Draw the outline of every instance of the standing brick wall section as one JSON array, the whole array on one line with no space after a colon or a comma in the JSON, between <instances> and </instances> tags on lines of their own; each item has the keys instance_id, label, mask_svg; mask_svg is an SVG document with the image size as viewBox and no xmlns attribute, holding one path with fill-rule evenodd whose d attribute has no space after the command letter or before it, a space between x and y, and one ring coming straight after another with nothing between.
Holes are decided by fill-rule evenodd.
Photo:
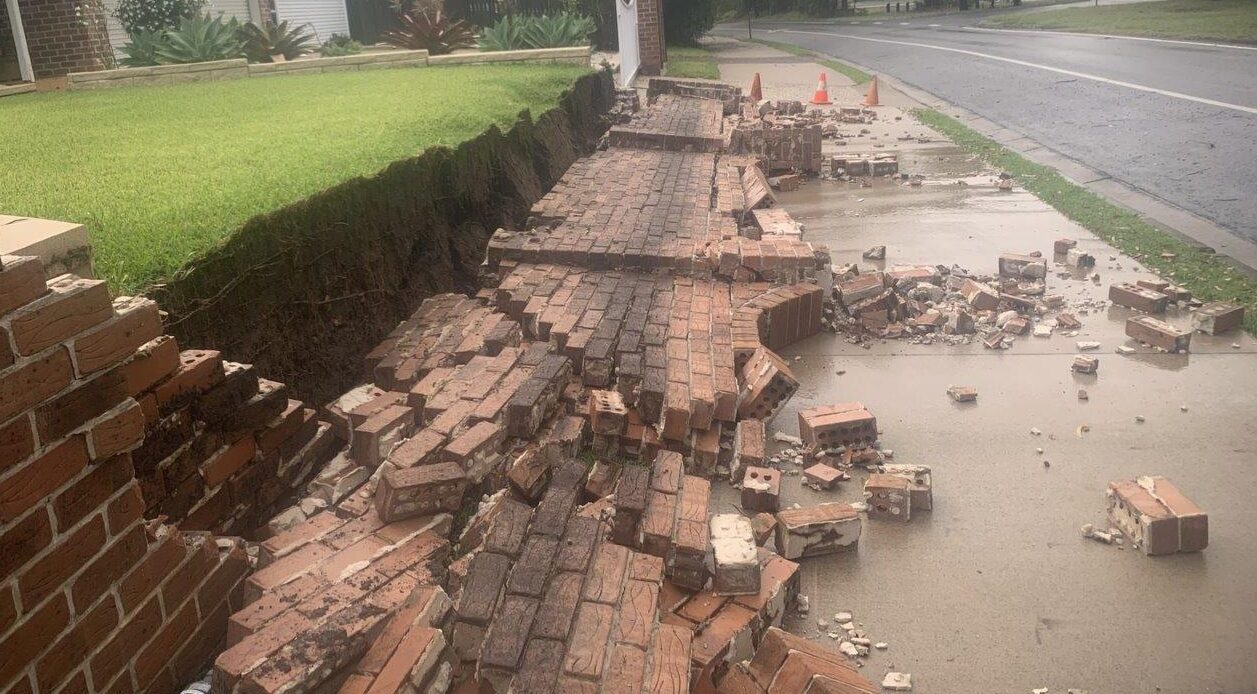
<instances>
[{"instance_id":1,"label":"standing brick wall section","mask_svg":"<svg viewBox=\"0 0 1257 694\"><path fill-rule=\"evenodd\" d=\"M640 62L639 73L643 75L660 75L666 58L664 31L662 13L662 0L638 0L637 5ZM675 2L687 0L671 0Z\"/></svg>"},{"instance_id":2,"label":"standing brick wall section","mask_svg":"<svg viewBox=\"0 0 1257 694\"><path fill-rule=\"evenodd\" d=\"M91 71L105 68L99 56L108 54L111 50L107 35L84 24L76 12L76 0L18 0L32 66L36 78L54 77L73 72Z\"/></svg>"},{"instance_id":3,"label":"standing brick wall section","mask_svg":"<svg viewBox=\"0 0 1257 694\"><path fill-rule=\"evenodd\" d=\"M207 351L178 352L172 338L164 335L156 303L140 298L111 298L103 282L64 275L49 280L37 257L0 256L0 692L172 692L201 673L224 639L229 615L242 607L241 585L253 566L242 539L217 536L200 528L241 528L266 509L267 498L291 491L311 469L321 466L331 434L300 402L286 399L282 385L251 377L249 366L225 363ZM143 474L136 475L143 452L173 444L178 452ZM163 518L145 521L156 510Z\"/></svg>"}]
</instances>

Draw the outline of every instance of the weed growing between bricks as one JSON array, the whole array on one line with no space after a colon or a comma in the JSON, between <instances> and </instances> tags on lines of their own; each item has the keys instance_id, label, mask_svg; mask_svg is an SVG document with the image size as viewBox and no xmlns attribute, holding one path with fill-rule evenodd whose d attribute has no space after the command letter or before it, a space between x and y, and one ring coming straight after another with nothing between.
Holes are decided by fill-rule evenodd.
<instances>
[{"instance_id":1,"label":"weed growing between bricks","mask_svg":"<svg viewBox=\"0 0 1257 694\"><path fill-rule=\"evenodd\" d=\"M1257 335L1257 282L1230 266L1213 254L1172 237L1146 221L1135 213L1121 208L1069 180L1052 168L1032 162L971 129L952 118L932 109L915 109L912 114L922 123L936 130L966 150L1009 173L1024 187L1067 217L1142 263L1146 267L1190 290L1193 296L1203 301L1232 301L1245 306L1244 330Z\"/></svg>"}]
</instances>

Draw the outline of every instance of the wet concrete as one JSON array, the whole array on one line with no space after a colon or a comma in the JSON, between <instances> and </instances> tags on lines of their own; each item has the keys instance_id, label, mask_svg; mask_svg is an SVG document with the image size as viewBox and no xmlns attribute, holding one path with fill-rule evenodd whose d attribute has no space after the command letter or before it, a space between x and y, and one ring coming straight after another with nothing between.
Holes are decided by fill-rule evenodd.
<instances>
[{"instance_id":1,"label":"wet concrete","mask_svg":"<svg viewBox=\"0 0 1257 694\"><path fill-rule=\"evenodd\" d=\"M886 341L864 348L832 334L821 334L784 351L803 387L769 428L797 435L797 411L815 404L859 400L873 410L895 462L928 464L934 470L934 508L903 525L866 521L859 552L802 560L802 591L811 598L811 614L790 619L791 628L836 647L815 623L840 611L852 611L874 641L887 641L890 650L871 655L864 672L876 681L889 669L913 673L914 691L928 694L1083 689L1095 694L1257 692L1257 509L1245 477L1257 454L1257 340L1237 332L1217 337L1196 334L1190 355L1159 354L1124 338L1125 308L1106 306L1082 315L1079 336L1019 337L1010 350ZM1138 265L1024 191L998 192L990 172L945 142L900 142L893 138L923 129L884 110L887 120L841 151L899 152L902 171L927 176L921 188L877 178L872 186L817 180L777 198L805 226L807 240L829 245L835 262L873 266L859 254L876 243L888 246L885 264L957 264L979 272L994 272L1000 251L1052 253L1052 240L1066 235L1097 257L1102 283L1055 276L1064 267L1050 266L1048 293L1062 293L1069 303L1104 301L1110 282L1150 278ZM1210 514L1210 547L1203 553L1154 558L1081 538L1082 523L1105 525L1104 488L1109 480L1147 474L1165 474ZM814 492L791 477L783 485L784 504L859 500L864 472L832 492ZM1077 340L1101 341L1099 375L1076 375L1069 369ZM954 403L944 392L950 384L976 386L977 403ZM717 484L714 511L723 512L737 501L736 489ZM1188 312L1171 310L1165 319L1187 326ZM1131 357L1113 353L1118 344L1137 348ZM1079 387L1088 389L1090 400L1078 401Z\"/></svg>"}]
</instances>

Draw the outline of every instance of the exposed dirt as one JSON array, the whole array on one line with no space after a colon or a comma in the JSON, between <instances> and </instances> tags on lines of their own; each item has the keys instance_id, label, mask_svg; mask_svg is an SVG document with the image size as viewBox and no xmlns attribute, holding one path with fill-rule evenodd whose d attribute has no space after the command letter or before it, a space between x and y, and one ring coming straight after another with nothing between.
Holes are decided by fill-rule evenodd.
<instances>
[{"instance_id":1,"label":"exposed dirt","mask_svg":"<svg viewBox=\"0 0 1257 694\"><path fill-rule=\"evenodd\" d=\"M488 238L497 227L517 223L577 157L592 150L607 125L603 117L615 102L615 88L607 72L580 78L555 108L533 120L526 110L507 133L493 128L454 149L434 147L411 159L396 162L375 176L351 180L290 206L253 219L219 247L189 264L172 282L149 291L167 313L167 329L182 345L221 350L227 359L256 364L260 373L290 385L296 397L318 404L362 381L362 357L426 297L439 292L472 290Z\"/></svg>"}]
</instances>

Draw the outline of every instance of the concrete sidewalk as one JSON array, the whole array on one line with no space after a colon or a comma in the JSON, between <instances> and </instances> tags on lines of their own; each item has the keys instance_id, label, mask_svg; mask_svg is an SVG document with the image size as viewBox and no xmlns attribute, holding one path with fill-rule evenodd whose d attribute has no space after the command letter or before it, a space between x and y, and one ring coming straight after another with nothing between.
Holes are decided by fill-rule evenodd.
<instances>
[{"instance_id":1,"label":"concrete sidewalk","mask_svg":"<svg viewBox=\"0 0 1257 694\"><path fill-rule=\"evenodd\" d=\"M998 253L1040 251L1051 260L1053 240L1067 236L1096 258L1100 283L1049 265L1048 292L1063 295L1084 324L1076 336L1019 337L1009 351L987 350L977 341L955 346L886 340L853 345L844 335L822 334L785 351L803 387L769 429L797 434L797 410L818 404L859 400L873 410L895 462L928 464L934 469L935 509L901 525L868 520L859 553L812 558L802 562L803 591L812 601L809 615L792 617L791 629L836 647L816 621L846 610L886 651L873 651L864 674L878 680L887 669L913 673L914 691L929 694L1080 689L1096 693L1252 691L1257 688L1257 662L1250 656L1257 631L1257 513L1242 481L1257 451L1252 419L1257 409L1257 341L1237 331L1216 337L1196 333L1189 354L1159 354L1124 337L1124 322L1133 312L1106 302L1109 284L1155 277L1024 190L997 191L994 171L895 108L914 103L884 87L877 123L845 129L847 145L826 141L826 153L897 153L901 172L925 176L920 188L881 178L870 184L816 179L777 199L806 229L806 240L829 245L834 261L878 270L901 264L959 265L976 272L994 272ZM1202 553L1152 558L1080 537L1084 522L1106 527L1104 489L1110 480L1150 474L1166 475L1210 514L1210 547ZM724 80L745 88L760 71L766 98L809 98L821 66L760 45L722 42L713 45ZM816 492L787 477L782 504L860 500L861 475L832 492ZM1069 370L1079 339L1101 342L1099 375L1077 375ZM835 106L852 105L864 94L830 73ZM944 392L950 384L976 386L977 403L955 403ZM736 489L715 487L712 512L724 512L737 501ZM887 246L886 262L863 261L860 251L877 244ZM1189 312L1172 308L1162 319L1186 327ZM1136 348L1129 357L1113 353L1119 344Z\"/></svg>"}]
</instances>

